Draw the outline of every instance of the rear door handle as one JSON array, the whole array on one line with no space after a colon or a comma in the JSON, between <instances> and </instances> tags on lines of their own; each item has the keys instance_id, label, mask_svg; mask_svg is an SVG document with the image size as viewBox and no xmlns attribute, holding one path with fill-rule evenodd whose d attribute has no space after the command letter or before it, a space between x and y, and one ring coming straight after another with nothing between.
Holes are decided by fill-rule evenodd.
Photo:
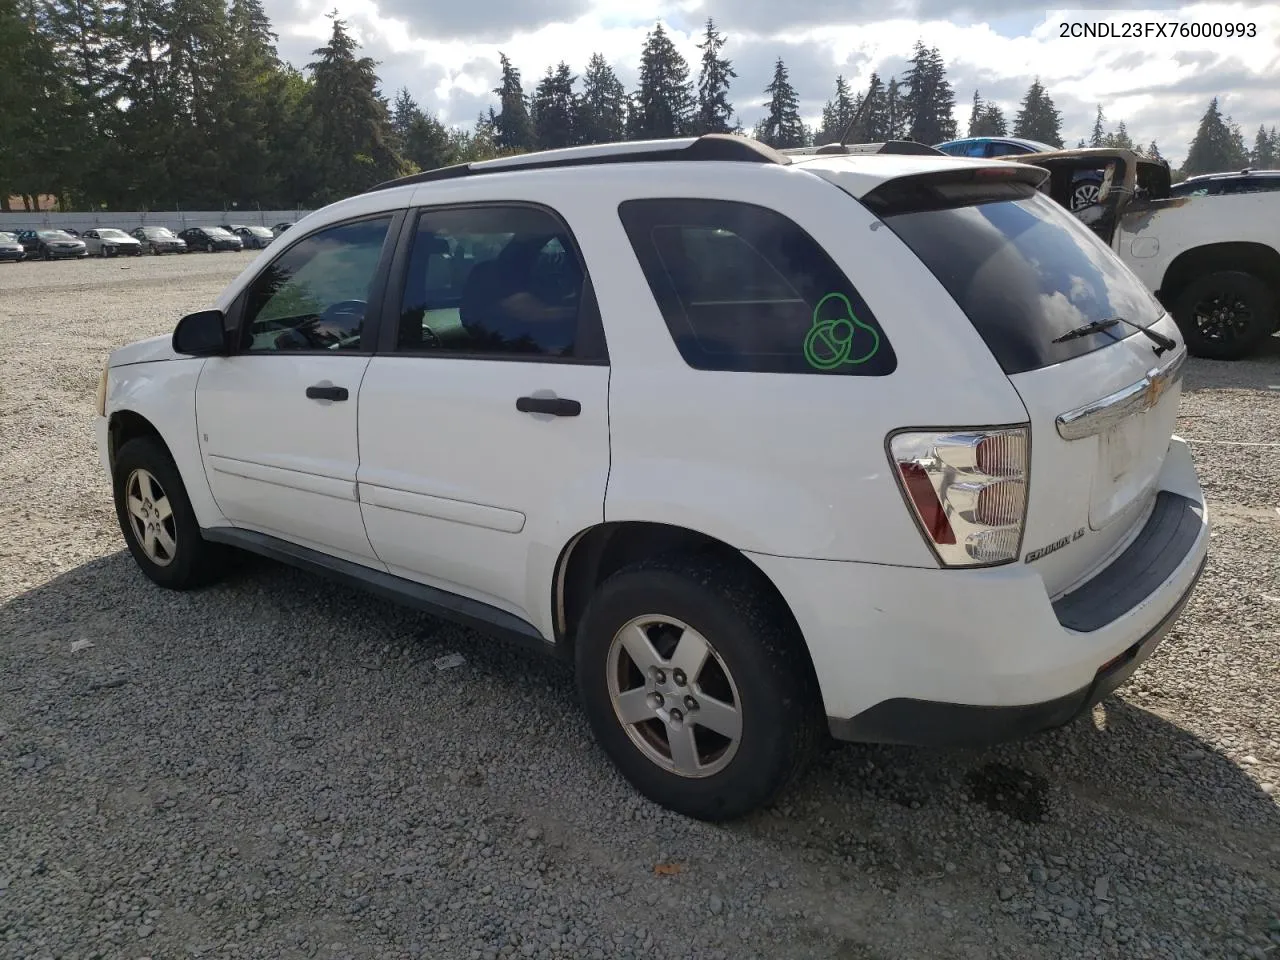
<instances>
[{"instance_id":1,"label":"rear door handle","mask_svg":"<svg viewBox=\"0 0 1280 960\"><path fill-rule=\"evenodd\" d=\"M328 385L313 385L306 388L306 396L311 399L337 401L346 401L349 397L348 389L344 387Z\"/></svg>"},{"instance_id":2,"label":"rear door handle","mask_svg":"<svg viewBox=\"0 0 1280 960\"><path fill-rule=\"evenodd\" d=\"M581 405L578 401L565 398L524 396L517 398L516 407L519 412L549 414L555 416L569 417L578 416L581 412Z\"/></svg>"}]
</instances>

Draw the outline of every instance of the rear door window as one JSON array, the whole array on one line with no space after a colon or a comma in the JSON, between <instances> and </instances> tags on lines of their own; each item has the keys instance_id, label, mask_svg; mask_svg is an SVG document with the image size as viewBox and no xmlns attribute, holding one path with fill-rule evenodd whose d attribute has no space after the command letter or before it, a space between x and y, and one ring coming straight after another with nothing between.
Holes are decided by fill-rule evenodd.
<instances>
[{"instance_id":1,"label":"rear door window","mask_svg":"<svg viewBox=\"0 0 1280 960\"><path fill-rule=\"evenodd\" d=\"M1120 317L1145 325L1157 322L1164 311L1151 293L1096 236L1053 201L1026 185L1011 185L1009 198L968 204L922 206L919 202L897 213L891 200L876 211L944 286L980 334L1005 372L1011 375L1060 363L1096 350L1136 333L1125 324L1057 344L1053 339L1091 322Z\"/></svg>"},{"instance_id":2,"label":"rear door window","mask_svg":"<svg viewBox=\"0 0 1280 960\"><path fill-rule=\"evenodd\" d=\"M692 367L703 370L881 376L894 371L897 359L885 334L860 294L822 247L797 224L774 210L746 203L696 199L647 199L622 202L619 214L641 268L681 356Z\"/></svg>"}]
</instances>

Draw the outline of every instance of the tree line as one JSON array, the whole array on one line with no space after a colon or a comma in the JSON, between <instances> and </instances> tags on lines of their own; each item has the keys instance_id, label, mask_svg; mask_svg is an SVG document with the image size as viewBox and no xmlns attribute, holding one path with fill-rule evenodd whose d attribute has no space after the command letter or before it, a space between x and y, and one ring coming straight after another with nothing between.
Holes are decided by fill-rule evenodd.
<instances>
[{"instance_id":1,"label":"tree line","mask_svg":"<svg viewBox=\"0 0 1280 960\"><path fill-rule=\"evenodd\" d=\"M387 98L375 68L335 11L329 38L302 71L281 60L261 0L0 0L0 61L6 65L5 96L0 99L0 206L17 194L30 210L34 197L52 194L63 209L146 209L317 206L364 189L380 180L454 163L572 145L714 133L748 134L778 148L837 141L848 131L851 143L907 138L930 144L958 137L955 95L939 50L917 41L902 77L872 74L866 88L857 91L840 75L815 127L803 121L798 95L783 59L775 61L762 120L745 131L730 98L738 74L724 52L726 38L712 19L705 21L695 73L660 22L645 36L637 87L629 92L602 53L593 54L579 78L563 60L530 85L504 53L493 104L468 126L447 125L420 106L406 88ZM1214 99L1201 122L1182 173L1274 165L1280 154L1275 127L1259 129L1252 149ZM1033 80L1012 119L974 91L966 135L1015 135L1063 147L1061 114L1039 79ZM1133 147L1159 157L1154 141L1141 146L1122 122L1109 130L1100 106L1091 136L1078 145Z\"/></svg>"}]
</instances>

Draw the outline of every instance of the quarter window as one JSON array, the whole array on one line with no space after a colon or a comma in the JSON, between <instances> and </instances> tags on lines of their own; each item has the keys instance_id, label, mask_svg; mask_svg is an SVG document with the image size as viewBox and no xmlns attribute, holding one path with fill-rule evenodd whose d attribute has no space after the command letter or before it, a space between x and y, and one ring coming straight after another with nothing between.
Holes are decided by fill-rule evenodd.
<instances>
[{"instance_id":1,"label":"quarter window","mask_svg":"<svg viewBox=\"0 0 1280 960\"><path fill-rule=\"evenodd\" d=\"M489 357L595 359L595 350L589 349L600 324L585 272L566 225L551 213L537 207L495 205L422 211L408 259L400 311L397 350Z\"/></svg>"},{"instance_id":2,"label":"quarter window","mask_svg":"<svg viewBox=\"0 0 1280 960\"><path fill-rule=\"evenodd\" d=\"M249 353L323 350L342 351L359 350L373 284L391 220L387 217L348 223L321 230L289 248L257 277L247 293L240 348Z\"/></svg>"},{"instance_id":3,"label":"quarter window","mask_svg":"<svg viewBox=\"0 0 1280 960\"><path fill-rule=\"evenodd\" d=\"M664 320L685 362L699 370L877 376L892 373L897 361L886 336L864 300L822 247L793 221L775 211L750 204L716 200L658 199L625 201L619 208L620 217Z\"/></svg>"}]
</instances>

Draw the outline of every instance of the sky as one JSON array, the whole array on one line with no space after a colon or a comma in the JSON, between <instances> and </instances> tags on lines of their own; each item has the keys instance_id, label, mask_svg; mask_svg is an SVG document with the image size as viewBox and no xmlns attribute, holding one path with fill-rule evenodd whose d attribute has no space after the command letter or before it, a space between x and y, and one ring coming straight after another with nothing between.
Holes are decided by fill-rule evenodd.
<instances>
[{"instance_id":1,"label":"sky","mask_svg":"<svg viewBox=\"0 0 1280 960\"><path fill-rule=\"evenodd\" d=\"M549 67L564 59L579 76L593 52L603 52L629 91L635 89L643 37L660 20L696 74L703 23L711 16L728 41L723 51L738 72L729 92L742 124L749 130L762 115L775 61L781 56L801 99L802 115L815 124L841 73L855 89L864 88L874 69L884 78L904 73L916 39L939 48L956 95L959 132L965 134L974 90L1002 107L1010 123L1030 82L1038 76L1063 115L1063 136L1068 146L1089 135L1099 103L1111 128L1123 119L1131 135L1144 144L1154 140L1173 165L1180 164L1210 98L1218 95L1222 110L1240 125L1250 147L1259 124L1280 126L1280 3L1208 3L1185 6L1128 0L1077 0L1074 7L1045 8L1009 0L970 0L962 7L948 0L533 0L265 0L283 58L303 69L331 31L325 15L336 8L378 67L385 96L406 87L420 104L448 124L469 126L494 100L500 50L520 69L527 94ZM1061 36L1062 24L1086 22L1239 25L1255 36L1196 38L1155 34L1135 39Z\"/></svg>"}]
</instances>

